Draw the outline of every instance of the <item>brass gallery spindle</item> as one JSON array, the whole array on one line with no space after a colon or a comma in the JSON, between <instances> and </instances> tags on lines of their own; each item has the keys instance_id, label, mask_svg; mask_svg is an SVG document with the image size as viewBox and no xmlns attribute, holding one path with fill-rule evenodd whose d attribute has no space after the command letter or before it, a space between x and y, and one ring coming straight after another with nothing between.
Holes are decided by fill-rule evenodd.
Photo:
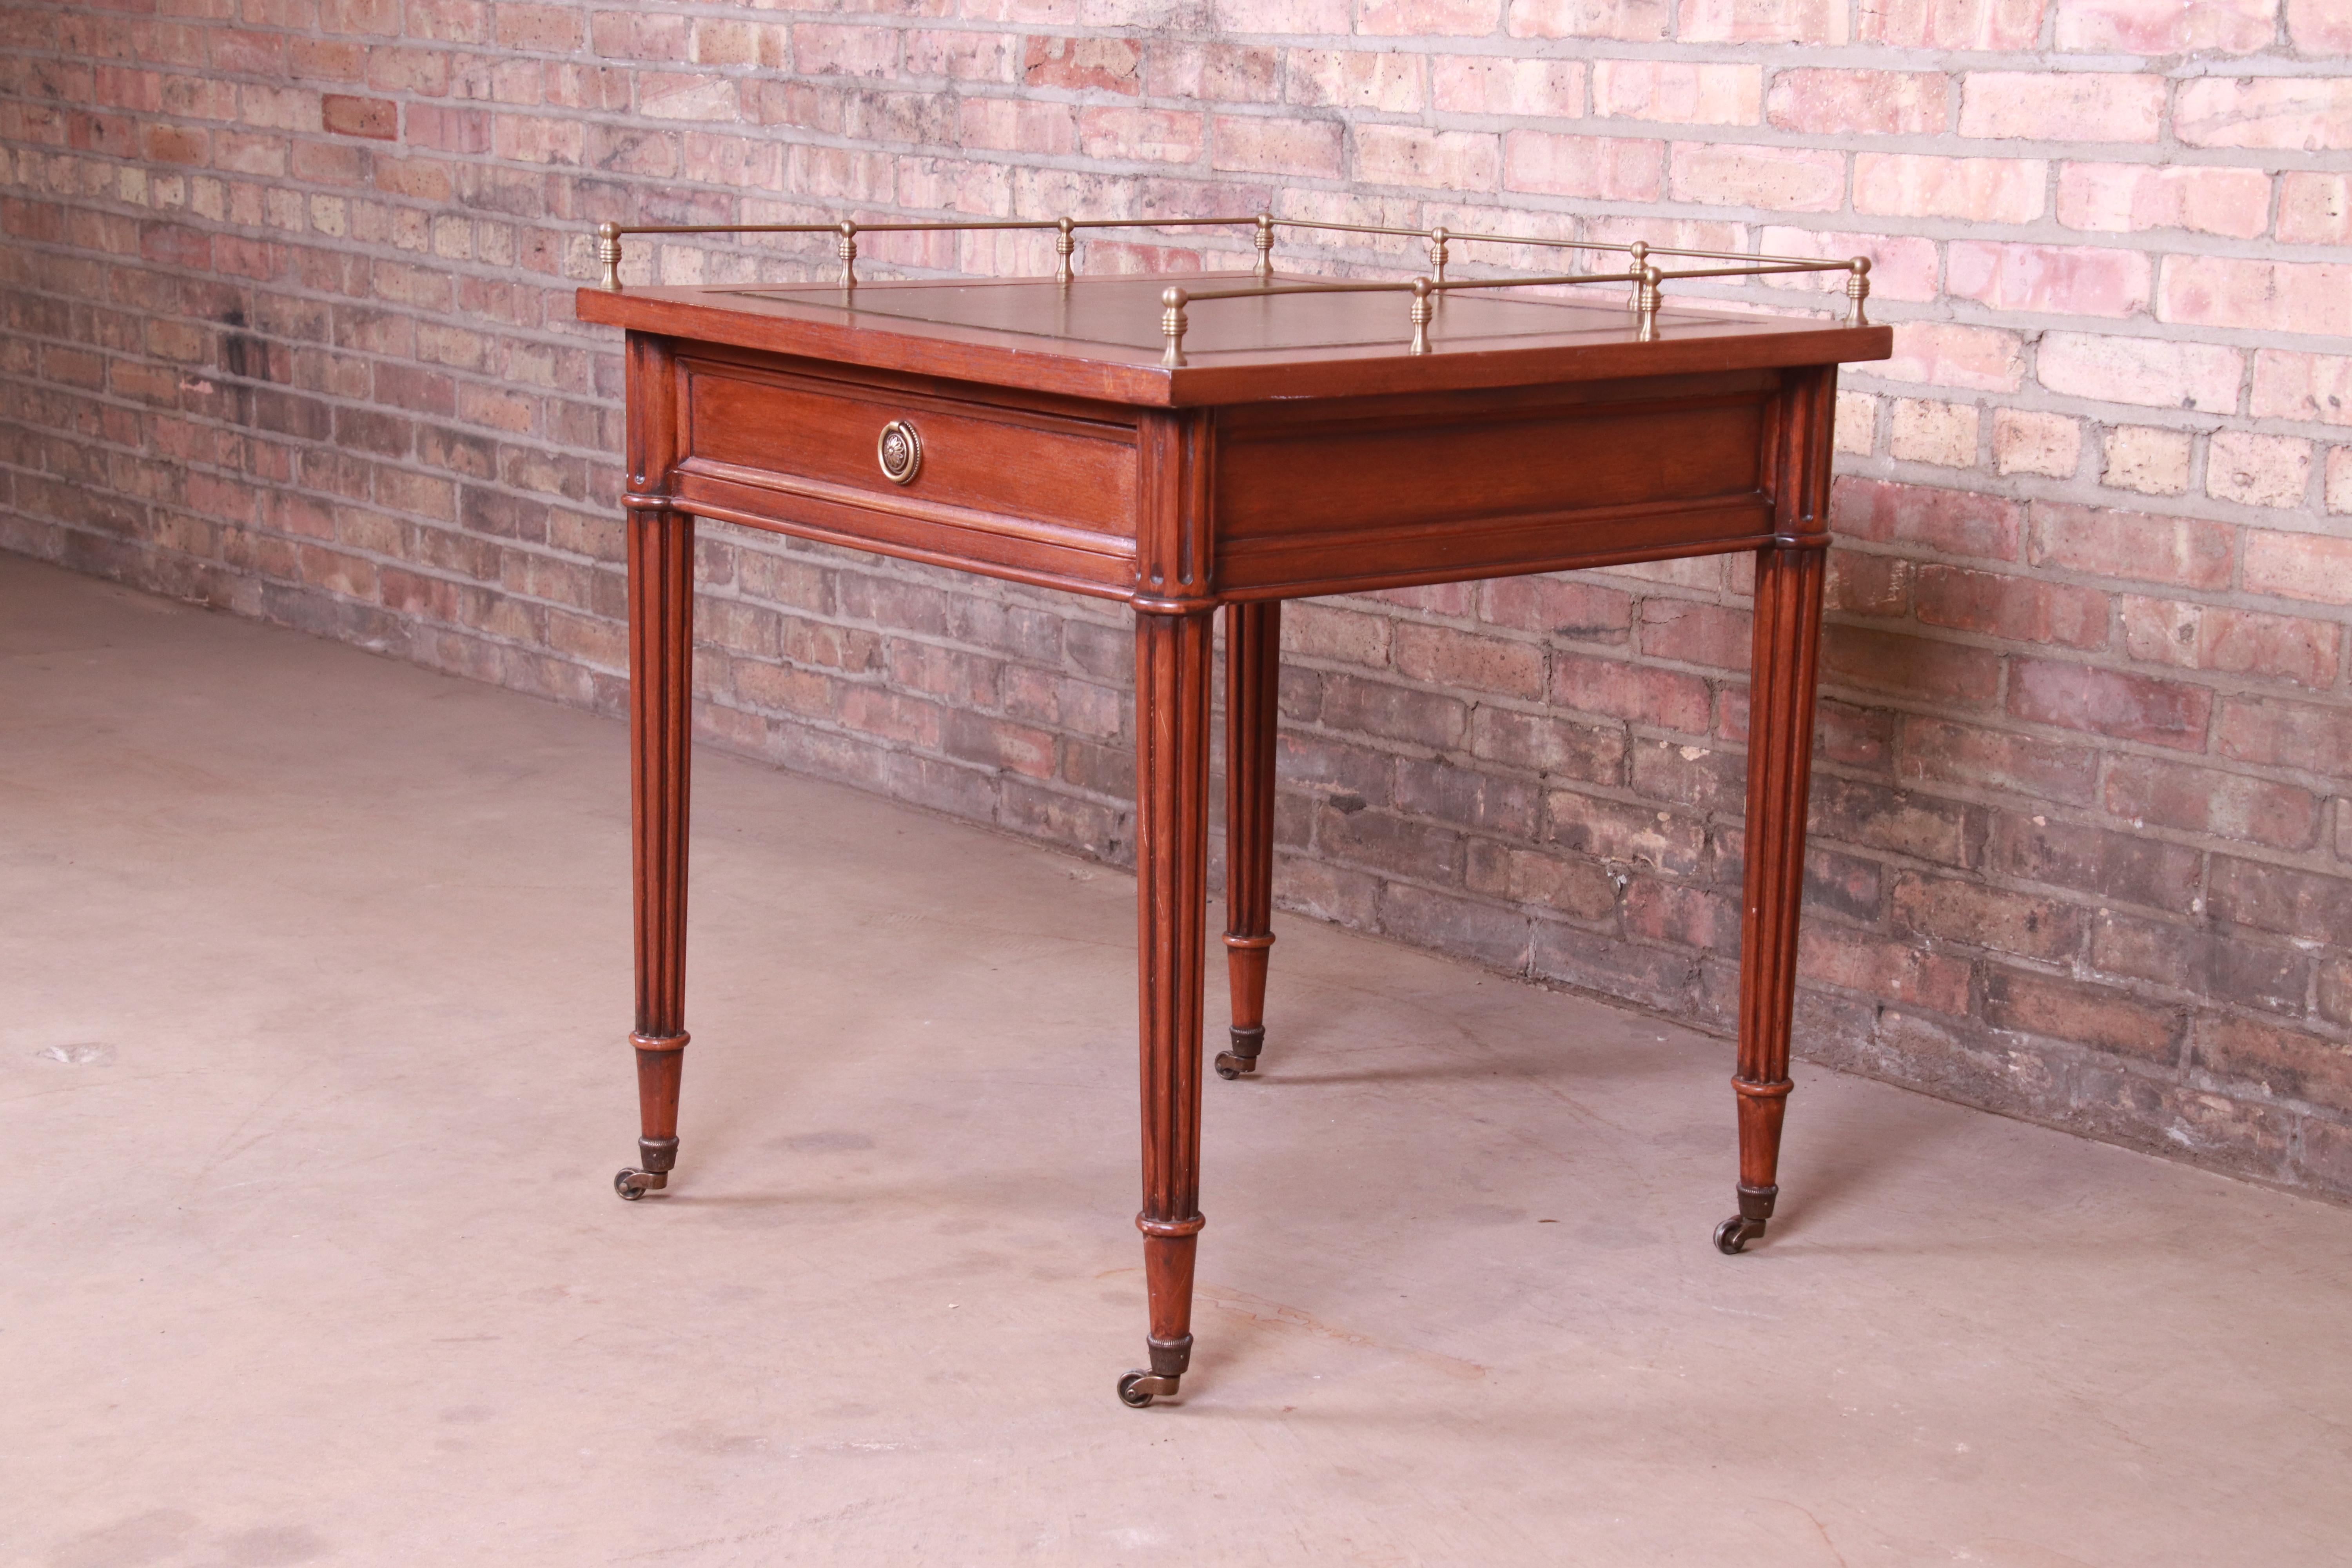
<instances>
[{"instance_id":1,"label":"brass gallery spindle","mask_svg":"<svg viewBox=\"0 0 2352 1568\"><path fill-rule=\"evenodd\" d=\"M837 252L841 266L838 286L845 289L855 289L857 281L855 271L855 264L857 254L856 235L858 226L853 222L845 220L838 226L839 237Z\"/></svg>"},{"instance_id":2,"label":"brass gallery spindle","mask_svg":"<svg viewBox=\"0 0 2352 1568\"><path fill-rule=\"evenodd\" d=\"M1187 291L1180 287L1170 287L1162 295L1163 312L1162 328L1165 342L1162 364L1170 368L1182 367L1186 363L1181 346L1187 325L1185 308L1189 299Z\"/></svg>"},{"instance_id":3,"label":"brass gallery spindle","mask_svg":"<svg viewBox=\"0 0 2352 1568\"><path fill-rule=\"evenodd\" d=\"M1449 256L1448 244L1450 235L1448 230L1442 226L1433 227L1429 232L1429 255L1433 271L1433 281L1442 284L1444 280Z\"/></svg>"},{"instance_id":4,"label":"brass gallery spindle","mask_svg":"<svg viewBox=\"0 0 2352 1568\"><path fill-rule=\"evenodd\" d=\"M1845 291L1850 302L1850 309L1843 324L1851 328L1863 328L1870 325L1865 313L1864 305L1870 291L1868 278L1871 263L1867 258L1857 257L1849 261L1850 274L1845 284Z\"/></svg>"},{"instance_id":5,"label":"brass gallery spindle","mask_svg":"<svg viewBox=\"0 0 2352 1568\"><path fill-rule=\"evenodd\" d=\"M1076 244L1073 220L1066 216L1057 219L1055 247L1057 258L1055 279L1056 284L1066 287L1074 280L1074 254Z\"/></svg>"},{"instance_id":6,"label":"brass gallery spindle","mask_svg":"<svg viewBox=\"0 0 2352 1568\"><path fill-rule=\"evenodd\" d=\"M1433 314L1431 279L1416 278L1412 281L1412 298L1410 313L1412 330L1409 351L1416 355L1429 353L1428 326Z\"/></svg>"},{"instance_id":7,"label":"brass gallery spindle","mask_svg":"<svg viewBox=\"0 0 2352 1568\"><path fill-rule=\"evenodd\" d=\"M1656 266L1645 263L1639 268L1635 294L1638 318L1636 335L1641 342L1655 341L1656 333L1656 319L1662 297L1661 281L1663 275Z\"/></svg>"},{"instance_id":8,"label":"brass gallery spindle","mask_svg":"<svg viewBox=\"0 0 2352 1568\"><path fill-rule=\"evenodd\" d=\"M604 269L598 286L608 290L618 291L622 287L618 270L622 253L619 225L608 221L599 225L596 230L595 249L597 259Z\"/></svg>"},{"instance_id":9,"label":"brass gallery spindle","mask_svg":"<svg viewBox=\"0 0 2352 1568\"><path fill-rule=\"evenodd\" d=\"M1256 216L1253 242L1256 254L1255 274L1261 281L1269 281L1275 277L1271 256L1274 240L1274 219L1269 213L1262 213Z\"/></svg>"}]
</instances>

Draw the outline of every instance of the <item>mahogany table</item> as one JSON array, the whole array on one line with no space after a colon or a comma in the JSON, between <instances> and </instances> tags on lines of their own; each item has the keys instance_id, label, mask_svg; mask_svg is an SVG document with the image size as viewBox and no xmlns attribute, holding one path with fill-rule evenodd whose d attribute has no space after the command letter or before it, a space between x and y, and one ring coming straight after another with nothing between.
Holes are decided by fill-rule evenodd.
<instances>
[{"instance_id":1,"label":"mahogany table","mask_svg":"<svg viewBox=\"0 0 2352 1568\"><path fill-rule=\"evenodd\" d=\"M1196 1237L1213 614L1224 607L1228 657L1230 1047L1215 1063L1228 1079L1251 1072L1260 1053L1268 952L1278 619L1283 599L1745 550L1757 557L1738 1058L1738 1210L1715 1235L1726 1253L1761 1236L1772 1209L1788 1068L1837 363L1887 355L1889 331L1860 323L1861 268L1848 324L1661 309L1652 271L1643 309L1413 285L1356 292L1259 273L1145 277L1069 278L1065 223L1062 279L851 284L846 234L843 286L582 289L579 317L626 328L627 510L640 1161L615 1180L625 1198L666 1185L676 1161L684 992L693 526L702 517L1129 603L1135 622L1143 1231L1150 1366L1119 1381L1129 1405L1175 1393L1187 1365Z\"/></svg>"}]
</instances>

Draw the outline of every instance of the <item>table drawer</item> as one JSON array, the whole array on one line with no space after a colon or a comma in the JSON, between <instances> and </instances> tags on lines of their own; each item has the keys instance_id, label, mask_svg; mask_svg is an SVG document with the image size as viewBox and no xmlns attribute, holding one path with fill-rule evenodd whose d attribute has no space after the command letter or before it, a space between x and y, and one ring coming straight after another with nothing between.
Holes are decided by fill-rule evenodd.
<instances>
[{"instance_id":1,"label":"table drawer","mask_svg":"<svg viewBox=\"0 0 2352 1568\"><path fill-rule=\"evenodd\" d=\"M689 361L683 366L680 443L688 468L756 484L764 478L786 489L819 489L827 501L855 505L863 499L893 513L984 528L992 521L1019 533L1071 531L1132 542L1138 452L1133 427L1024 409L963 402L930 394L865 386L720 363ZM886 473L877 446L894 421L910 428L919 444L919 464L903 483Z\"/></svg>"}]
</instances>

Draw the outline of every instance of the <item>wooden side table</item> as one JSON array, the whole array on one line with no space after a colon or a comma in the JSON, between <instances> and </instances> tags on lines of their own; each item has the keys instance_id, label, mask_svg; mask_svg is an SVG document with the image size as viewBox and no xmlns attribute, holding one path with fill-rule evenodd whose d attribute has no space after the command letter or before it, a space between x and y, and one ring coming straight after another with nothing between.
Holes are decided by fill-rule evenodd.
<instances>
[{"instance_id":1,"label":"wooden side table","mask_svg":"<svg viewBox=\"0 0 2352 1568\"><path fill-rule=\"evenodd\" d=\"M1129 603L1135 615L1142 1184L1150 1364L1119 1381L1129 1405L1175 1393L1189 1363L1197 1212L1213 616L1228 618L1231 1039L1216 1070L1244 1078L1258 1060L1268 959L1277 647L1284 598L1739 551L1757 557L1738 1072L1738 1211L1715 1232L1727 1253L1761 1236L1772 1209L1788 1069L1837 363L1886 356L1891 334L1862 322L1860 266L1847 324L1666 310L1660 281L1769 265L1666 271L1637 247L1622 274L1637 308L1511 296L1486 281L1443 282L1446 237L1433 237L1437 278L1369 287L1274 276L1262 217L1257 273L1069 278L1075 224L1060 224L1062 279L856 284L850 235L838 286L582 289L579 317L625 328L631 704L641 1164L615 1179L623 1197L666 1186L676 1160L684 994L693 526L703 517ZM617 286L618 232L607 228L608 281Z\"/></svg>"}]
</instances>

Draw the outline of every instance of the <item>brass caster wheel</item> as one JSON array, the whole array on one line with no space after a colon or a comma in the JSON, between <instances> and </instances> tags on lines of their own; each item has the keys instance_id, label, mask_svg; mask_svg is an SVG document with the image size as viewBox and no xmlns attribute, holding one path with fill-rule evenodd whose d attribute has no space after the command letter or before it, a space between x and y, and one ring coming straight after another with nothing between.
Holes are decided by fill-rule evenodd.
<instances>
[{"instance_id":1,"label":"brass caster wheel","mask_svg":"<svg viewBox=\"0 0 2352 1568\"><path fill-rule=\"evenodd\" d=\"M1118 1382L1118 1392L1120 1402L1131 1408L1143 1408L1151 1405L1157 1395L1175 1395L1179 1389L1180 1380L1178 1376L1160 1375L1138 1370L1128 1372Z\"/></svg>"},{"instance_id":2,"label":"brass caster wheel","mask_svg":"<svg viewBox=\"0 0 2352 1568\"><path fill-rule=\"evenodd\" d=\"M1230 1052L1220 1052L1214 1059L1214 1069L1220 1078L1232 1081L1244 1075L1255 1074L1255 1058L1241 1057Z\"/></svg>"},{"instance_id":3,"label":"brass caster wheel","mask_svg":"<svg viewBox=\"0 0 2352 1568\"><path fill-rule=\"evenodd\" d=\"M634 1168L624 1168L616 1173L613 1183L615 1192L623 1200L634 1202L642 1199L647 1191L659 1189L667 1186L667 1173L644 1172Z\"/></svg>"},{"instance_id":4,"label":"brass caster wheel","mask_svg":"<svg viewBox=\"0 0 2352 1568\"><path fill-rule=\"evenodd\" d=\"M1765 1222L1735 1215L1721 1223L1714 1231L1714 1242L1718 1250L1726 1255L1736 1255L1744 1251L1748 1242L1761 1237L1765 1230Z\"/></svg>"}]
</instances>

